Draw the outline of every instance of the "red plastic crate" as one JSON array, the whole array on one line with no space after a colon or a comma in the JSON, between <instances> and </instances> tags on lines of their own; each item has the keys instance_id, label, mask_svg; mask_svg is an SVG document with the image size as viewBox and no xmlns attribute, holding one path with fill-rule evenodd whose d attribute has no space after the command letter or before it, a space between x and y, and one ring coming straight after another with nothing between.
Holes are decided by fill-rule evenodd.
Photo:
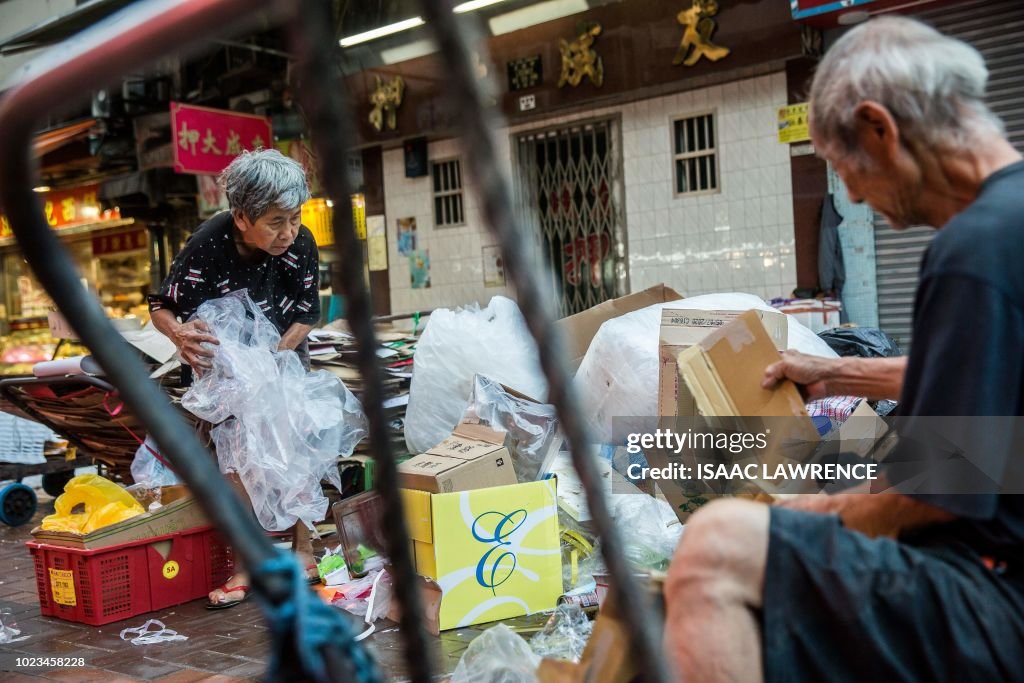
<instances>
[{"instance_id":1,"label":"red plastic crate","mask_svg":"<svg viewBox=\"0 0 1024 683\"><path fill-rule=\"evenodd\" d=\"M232 552L219 533L209 526L99 549L87 550L30 542L26 544L34 559L41 614L92 625L101 625L204 597L231 576L233 568Z\"/></svg>"}]
</instances>

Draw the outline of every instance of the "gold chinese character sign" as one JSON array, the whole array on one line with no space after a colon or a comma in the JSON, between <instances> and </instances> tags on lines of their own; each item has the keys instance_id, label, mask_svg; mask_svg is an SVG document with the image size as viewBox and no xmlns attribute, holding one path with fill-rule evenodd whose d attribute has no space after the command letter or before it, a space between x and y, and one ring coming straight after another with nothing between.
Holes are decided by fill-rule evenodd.
<instances>
[{"instance_id":1,"label":"gold chinese character sign","mask_svg":"<svg viewBox=\"0 0 1024 683\"><path fill-rule=\"evenodd\" d=\"M377 132L381 132L386 124L389 131L397 128L397 110L402 103L405 85L401 77L397 76L385 81L379 76L375 77L376 86L370 96L370 103L372 108L367 119Z\"/></svg>"},{"instance_id":2,"label":"gold chinese character sign","mask_svg":"<svg viewBox=\"0 0 1024 683\"><path fill-rule=\"evenodd\" d=\"M716 21L712 17L718 13L719 8L716 0L693 0L693 4L689 9L681 11L677 16L677 21L684 26L684 33L679 47L673 61L673 65L684 64L691 67L698 62L702 56L712 61L718 61L730 53L731 49L713 44L710 39L717 27Z\"/></svg>"},{"instance_id":3,"label":"gold chinese character sign","mask_svg":"<svg viewBox=\"0 0 1024 683\"><path fill-rule=\"evenodd\" d=\"M587 27L571 42L561 39L560 44L561 60L562 66L558 87L563 87L567 84L576 87L581 83L584 77L589 77L594 85L600 87L603 83L603 63L601 58L593 48L596 37L602 33L601 24L593 23Z\"/></svg>"}]
</instances>

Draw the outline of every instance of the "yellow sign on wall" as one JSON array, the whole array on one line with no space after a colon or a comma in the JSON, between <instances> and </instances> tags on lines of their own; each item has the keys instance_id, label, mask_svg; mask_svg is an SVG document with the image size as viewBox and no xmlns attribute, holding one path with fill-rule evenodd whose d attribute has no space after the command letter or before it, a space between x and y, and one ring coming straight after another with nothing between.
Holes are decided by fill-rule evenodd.
<instances>
[{"instance_id":1,"label":"yellow sign on wall","mask_svg":"<svg viewBox=\"0 0 1024 683\"><path fill-rule=\"evenodd\" d=\"M778 110L778 125L777 134L779 143L795 143L810 140L808 121L808 102L781 107Z\"/></svg>"}]
</instances>

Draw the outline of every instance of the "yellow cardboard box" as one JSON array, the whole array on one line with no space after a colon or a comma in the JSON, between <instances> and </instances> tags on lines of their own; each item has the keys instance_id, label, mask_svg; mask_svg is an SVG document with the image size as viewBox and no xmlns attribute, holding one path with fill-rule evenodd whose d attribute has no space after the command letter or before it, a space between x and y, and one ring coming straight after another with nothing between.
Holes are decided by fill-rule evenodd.
<instances>
[{"instance_id":1,"label":"yellow cardboard box","mask_svg":"<svg viewBox=\"0 0 1024 683\"><path fill-rule=\"evenodd\" d=\"M436 580L443 591L439 619L441 631L552 609L562 591L561 555L554 479L535 482L449 493L436 493L407 489L401 489L418 572Z\"/></svg>"}]
</instances>

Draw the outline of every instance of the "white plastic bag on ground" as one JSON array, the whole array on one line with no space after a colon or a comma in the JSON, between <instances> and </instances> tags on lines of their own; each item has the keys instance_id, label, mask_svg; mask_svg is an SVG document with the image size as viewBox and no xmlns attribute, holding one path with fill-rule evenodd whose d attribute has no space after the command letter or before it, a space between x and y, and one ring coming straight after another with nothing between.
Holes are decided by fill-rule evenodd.
<instances>
[{"instance_id":1,"label":"white plastic bag on ground","mask_svg":"<svg viewBox=\"0 0 1024 683\"><path fill-rule=\"evenodd\" d=\"M485 631L470 643L452 675L450 683L533 683L537 681L536 673L541 657L533 652L528 643L505 624L499 624Z\"/></svg>"},{"instance_id":2,"label":"white plastic bag on ground","mask_svg":"<svg viewBox=\"0 0 1024 683\"><path fill-rule=\"evenodd\" d=\"M198 417L219 425L211 431L222 472L237 472L250 498L258 520L266 530L284 531L301 521L309 527L326 517L328 504L320 483L324 478L341 490L340 477L336 462L339 455L349 456L366 433L366 422L359 400L333 375L325 371L306 372L294 351L277 351L281 335L244 290L202 304L194 317L204 320L220 343L213 347L212 368L198 378L182 399L182 405Z\"/></svg>"},{"instance_id":3,"label":"white plastic bag on ground","mask_svg":"<svg viewBox=\"0 0 1024 683\"><path fill-rule=\"evenodd\" d=\"M482 374L543 403L547 398L547 385L541 370L536 345L515 302L505 297L495 295L484 310L474 304L465 308L434 310L415 350L413 375L405 421L406 443L411 453L423 453L450 435L462 416L470 397L475 374Z\"/></svg>"},{"instance_id":4,"label":"white plastic bag on ground","mask_svg":"<svg viewBox=\"0 0 1024 683\"><path fill-rule=\"evenodd\" d=\"M578 393L584 405L584 419L589 438L602 443L610 441L613 417L658 416L659 350L661 311L665 309L725 310L742 311L754 309L778 312L757 296L741 293L724 293L698 296L667 303L660 303L608 320L600 327L580 365L575 380ZM816 356L834 358L838 355L821 339L792 316L788 316L788 348Z\"/></svg>"}]
</instances>

